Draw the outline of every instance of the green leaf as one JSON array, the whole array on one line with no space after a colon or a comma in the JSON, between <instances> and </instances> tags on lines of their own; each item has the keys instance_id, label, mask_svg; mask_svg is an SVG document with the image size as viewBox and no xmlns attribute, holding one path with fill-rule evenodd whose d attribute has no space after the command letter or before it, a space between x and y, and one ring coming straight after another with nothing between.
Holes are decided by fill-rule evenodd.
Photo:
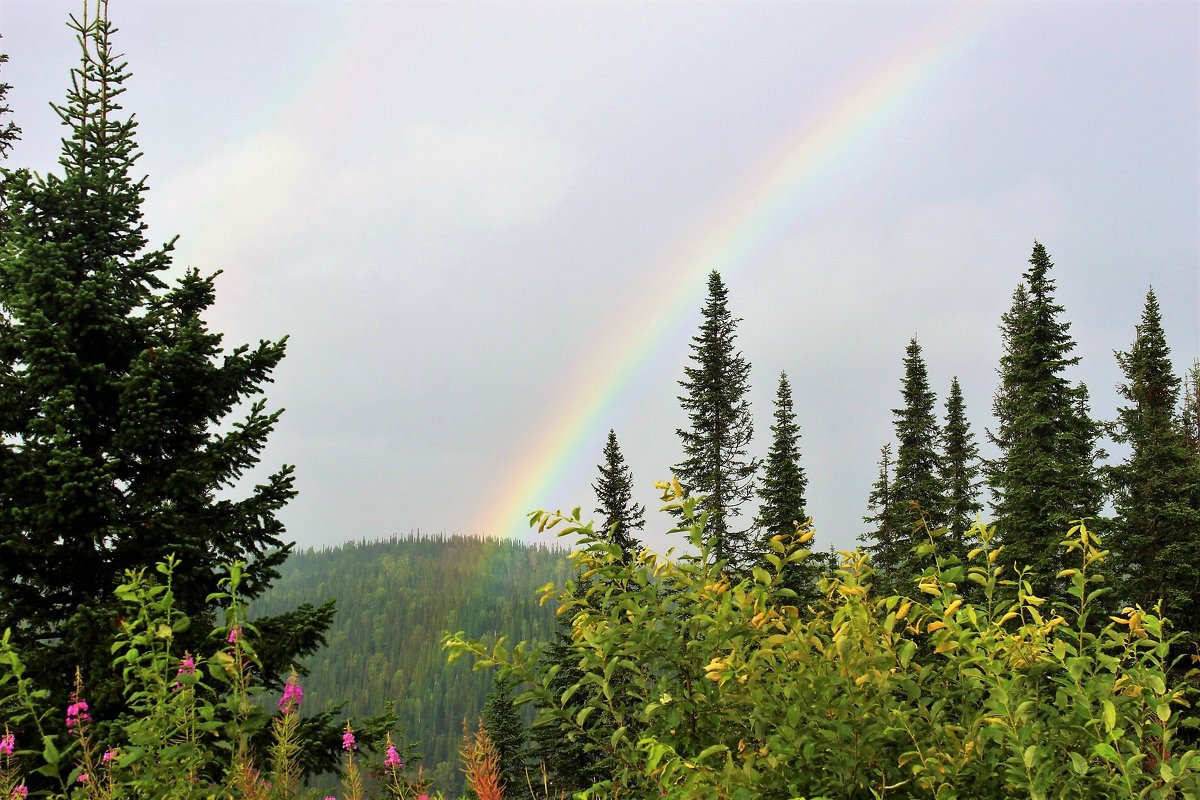
<instances>
[{"instance_id":1,"label":"green leaf","mask_svg":"<svg viewBox=\"0 0 1200 800\"><path fill-rule=\"evenodd\" d=\"M1069 755L1071 760L1073 769L1077 774L1082 775L1086 774L1089 768L1088 761L1079 753L1075 751L1070 751Z\"/></svg>"},{"instance_id":2,"label":"green leaf","mask_svg":"<svg viewBox=\"0 0 1200 800\"><path fill-rule=\"evenodd\" d=\"M1094 755L1098 756L1111 763L1116 764L1120 764L1120 759L1118 754L1114 748L1106 742L1100 742L1093 746L1092 751Z\"/></svg>"},{"instance_id":3,"label":"green leaf","mask_svg":"<svg viewBox=\"0 0 1200 800\"><path fill-rule=\"evenodd\" d=\"M727 751L728 747L723 744L716 744L708 747L701 751L696 758L696 762L703 762L707 757L717 753Z\"/></svg>"},{"instance_id":4,"label":"green leaf","mask_svg":"<svg viewBox=\"0 0 1200 800\"><path fill-rule=\"evenodd\" d=\"M1103 702L1103 719L1106 730L1110 732L1115 728L1116 722L1116 710L1114 705L1111 700L1105 699Z\"/></svg>"},{"instance_id":5,"label":"green leaf","mask_svg":"<svg viewBox=\"0 0 1200 800\"><path fill-rule=\"evenodd\" d=\"M61 755L54 743L54 738L46 734L43 738L43 751L42 756L48 765L53 766L57 766L61 759Z\"/></svg>"}]
</instances>

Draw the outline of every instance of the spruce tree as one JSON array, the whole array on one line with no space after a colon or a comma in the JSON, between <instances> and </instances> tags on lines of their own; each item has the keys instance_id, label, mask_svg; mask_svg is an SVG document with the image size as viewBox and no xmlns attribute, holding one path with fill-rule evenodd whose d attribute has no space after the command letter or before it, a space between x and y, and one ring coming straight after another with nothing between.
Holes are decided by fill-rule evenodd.
<instances>
[{"instance_id":1,"label":"spruce tree","mask_svg":"<svg viewBox=\"0 0 1200 800\"><path fill-rule=\"evenodd\" d=\"M892 490L897 507L896 518L906 534L915 532L923 512L933 527L940 525L943 515L944 487L940 479L938 445L940 434L935 413L936 397L930 387L927 370L918 341L913 337L906 348L902 386L903 407L892 410L897 444L895 474ZM923 539L923 531L913 536Z\"/></svg>"},{"instance_id":2,"label":"spruce tree","mask_svg":"<svg viewBox=\"0 0 1200 800\"><path fill-rule=\"evenodd\" d=\"M513 800L529 797L529 784L526 774L526 737L524 725L514 701L512 681L496 675L485 703L482 714L484 725L499 757L499 772L504 785L504 797Z\"/></svg>"},{"instance_id":3,"label":"spruce tree","mask_svg":"<svg viewBox=\"0 0 1200 800\"><path fill-rule=\"evenodd\" d=\"M892 410L897 446L895 463L881 464L881 474L870 496L870 505L877 513L864 521L877 523L876 531L867 535L874 543L866 549L874 555L878 582L896 592L905 593L912 590L912 579L922 571L914 549L929 539L923 521L933 530L942 520L945 490L940 477L937 446L940 434L934 410L936 398L929 385L927 370L918 341L913 337L906 349L902 387L903 406ZM890 463L890 446L884 454L884 460Z\"/></svg>"},{"instance_id":4,"label":"spruce tree","mask_svg":"<svg viewBox=\"0 0 1200 800\"><path fill-rule=\"evenodd\" d=\"M779 535L789 536L795 533L798 525L803 526L808 518L805 494L808 480L800 463L800 430L796 420L791 389L786 373L781 373L777 391L771 444L769 448L759 493L761 502L757 523L767 538ZM820 570L819 559L810 558L804 563L788 565L786 584L802 601L816 599Z\"/></svg>"},{"instance_id":5,"label":"spruce tree","mask_svg":"<svg viewBox=\"0 0 1200 800\"><path fill-rule=\"evenodd\" d=\"M737 528L735 521L743 506L753 498L758 462L747 454L754 430L748 400L750 365L736 349L735 338L738 320L728 309L728 292L718 272L714 271L709 275L707 296L700 333L692 339L692 365L685 367L685 378L679 383L686 393L678 398L689 417L690 427L677 430L686 458L674 468L676 475L689 493L703 495L700 509L709 513L706 535L717 560L727 560L734 573L747 569L756 562L763 549L752 528Z\"/></svg>"},{"instance_id":6,"label":"spruce tree","mask_svg":"<svg viewBox=\"0 0 1200 800\"><path fill-rule=\"evenodd\" d=\"M136 123L117 104L129 74L114 51L105 3L95 19L71 20L83 52L64 105L55 108L68 130L60 156L61 178L5 169L5 236L0 261L0 630L7 627L38 683L51 691L47 707L62 706L78 665L97 718L110 717L123 706L120 672L111 666L110 644L121 617L111 593L126 570L150 565L172 553L180 560L173 587L178 607L193 618L179 645L203 653L217 612L207 599L224 564L247 561L242 589L250 599L267 589L290 550L276 514L294 494L292 468L286 465L237 496L231 489L254 465L280 415L257 396L284 354L284 339L224 351L220 334L209 330L202 316L215 300L213 278L190 268L168 286L172 244L148 248L141 206L147 183L134 175ZM298 610L273 640L256 642L268 684L279 685L291 662L317 648L334 612L331 604ZM240 422L229 415L244 402Z\"/></svg>"},{"instance_id":7,"label":"spruce tree","mask_svg":"<svg viewBox=\"0 0 1200 800\"><path fill-rule=\"evenodd\" d=\"M7 119L11 114L11 109L6 102L8 90L13 87L5 82L0 82L0 158L4 158L13 146L15 141L19 139L20 129L11 119ZM0 52L0 65L6 64L9 60L8 55Z\"/></svg>"},{"instance_id":8,"label":"spruce tree","mask_svg":"<svg viewBox=\"0 0 1200 800\"><path fill-rule=\"evenodd\" d=\"M988 469L999 538L1005 546L1005 562L1030 568L1035 593L1044 596L1056 588L1055 576L1063 566L1061 542L1073 521L1098 515L1104 495L1096 468L1098 428L1088 415L1086 387L1070 385L1063 372L1078 362L1068 323L1059 319L1064 309L1054 301L1054 282L1049 273L1053 265L1044 247L1036 241L1024 279L1002 324L1005 349L1000 362L1000 383L994 407L999 425L993 440L1002 451Z\"/></svg>"},{"instance_id":9,"label":"spruce tree","mask_svg":"<svg viewBox=\"0 0 1200 800\"><path fill-rule=\"evenodd\" d=\"M1119 600L1150 609L1161 598L1165 613L1182 628L1200 634L1200 457L1189 449L1177 406L1181 381L1173 372L1157 299L1152 290L1147 295L1142 316L1131 350L1115 355L1127 381L1118 390L1128 404L1119 409L1114 439L1131 447L1125 462L1111 469L1116 517L1108 544L1113 551Z\"/></svg>"},{"instance_id":10,"label":"spruce tree","mask_svg":"<svg viewBox=\"0 0 1200 800\"><path fill-rule=\"evenodd\" d=\"M941 438L940 475L945 491L944 520L948 533L947 547L964 562L968 548L967 535L982 507L979 497L979 474L982 467L977 446L966 416L964 399L958 379L954 377L947 397L945 421Z\"/></svg>"},{"instance_id":11,"label":"spruce tree","mask_svg":"<svg viewBox=\"0 0 1200 800\"><path fill-rule=\"evenodd\" d=\"M592 487L596 493L599 505L595 510L602 518L601 528L622 551L622 556L627 563L632 561L640 547L640 543L634 535L634 531L643 529L645 525L644 507L632 501L633 478L621 452L615 432L610 429L603 453L604 463L598 466L599 478Z\"/></svg>"},{"instance_id":12,"label":"spruce tree","mask_svg":"<svg viewBox=\"0 0 1200 800\"><path fill-rule=\"evenodd\" d=\"M894 489L894 461L892 453L892 443L887 443L881 449L878 477L871 490L868 500L868 510L874 512L863 517L863 521L873 527L858 537L866 545L862 548L869 554L871 565L875 571L874 586L878 594L890 594L895 586L895 577L899 572L906 554L907 539L895 518L896 505Z\"/></svg>"}]
</instances>

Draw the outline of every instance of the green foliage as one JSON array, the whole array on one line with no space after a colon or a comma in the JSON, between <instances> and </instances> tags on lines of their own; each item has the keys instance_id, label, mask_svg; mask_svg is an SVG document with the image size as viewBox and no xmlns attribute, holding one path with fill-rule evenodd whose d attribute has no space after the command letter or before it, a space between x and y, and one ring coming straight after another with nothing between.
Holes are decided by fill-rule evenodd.
<instances>
[{"instance_id":1,"label":"green foliage","mask_svg":"<svg viewBox=\"0 0 1200 800\"><path fill-rule=\"evenodd\" d=\"M747 396L750 365L736 349L735 337L738 320L728 310L728 291L718 272L714 271L709 275L707 300L702 310L703 319L699 334L692 339L692 364L685 367L685 379L679 382L685 393L678 399L689 418L689 428L677 430L684 450L684 459L674 470L686 490L702 497L703 508L712 516L706 533L713 539L712 551L715 558L727 562L733 570L745 570L757 562L763 550L753 528L736 530L733 519L741 514L741 508L753 498L758 462L747 454L753 434L753 423Z\"/></svg>"},{"instance_id":2,"label":"green foliage","mask_svg":"<svg viewBox=\"0 0 1200 800\"><path fill-rule=\"evenodd\" d=\"M141 208L146 185L136 174L135 122L118 104L130 74L114 47L105 3L91 20L86 16L71 23L83 51L65 104L56 108L67 130L60 159L62 175L43 177L24 170L4 170L4 245L0 252L0 627L8 627L28 669L51 694L34 701L62 707L77 667L82 670L96 716L112 720L125 706L121 679L109 660L122 616L112 592L127 571L176 553L182 567L174 575L171 596L193 625L178 635L186 647L201 648L216 619L210 600L222 563L246 560L242 591L252 598L267 588L289 551L277 513L294 494L291 467L281 467L240 498L228 490L255 465L279 416L256 397L284 354L284 340L223 350L221 335L208 329L203 317L214 301L213 277L190 269L168 286L172 244L148 248ZM281 684L291 661L321 644L322 617L316 614L288 631L288 647L263 643L261 668L271 683ZM230 416L239 405L246 410L240 421ZM64 731L57 714L51 728Z\"/></svg>"},{"instance_id":3,"label":"green foliage","mask_svg":"<svg viewBox=\"0 0 1200 800\"><path fill-rule=\"evenodd\" d=\"M1101 510L1103 495L1096 465L1098 428L1088 415L1086 387L1070 384L1063 372L1078 362L1068 324L1059 318L1064 308L1054 302L1054 282L1049 274L1052 264L1044 247L1035 241L1029 267L1002 324L1005 349L1000 365L1001 381L994 408L1000 426L993 439L1002 452L990 466L989 473L997 530L1007 549L1007 558L1029 567L1034 585L1043 595L1055 588L1054 575L1065 566L1054 544L1072 520L1095 517Z\"/></svg>"},{"instance_id":4,"label":"green foliage","mask_svg":"<svg viewBox=\"0 0 1200 800\"><path fill-rule=\"evenodd\" d=\"M1128 352L1115 354L1127 380L1118 390L1129 404L1119 409L1113 438L1131 447L1126 461L1110 469L1116 515L1111 539L1118 569L1116 590L1122 599L1148 606L1161 598L1165 610L1180 627L1200 634L1200 454L1188 448L1186 431L1177 410L1180 382L1173 372L1156 296L1150 290L1134 343Z\"/></svg>"},{"instance_id":5,"label":"green foliage","mask_svg":"<svg viewBox=\"0 0 1200 800\"><path fill-rule=\"evenodd\" d=\"M633 478L621 451L614 431L610 429L603 454L605 462L598 466L599 476L593 487L599 504L595 512L601 515L602 528L621 549L627 559L631 560L640 546L633 532L645 527L644 507L632 501Z\"/></svg>"},{"instance_id":6,"label":"green foliage","mask_svg":"<svg viewBox=\"0 0 1200 800\"><path fill-rule=\"evenodd\" d=\"M617 725L610 735L589 741L612 760L612 777L583 793L585 797L750 798L1039 798L1194 797L1200 790L1200 753L1180 747L1179 729L1198 725L1181 691L1169 683L1166 660L1170 642L1158 612L1134 607L1108 621L1093 618L1105 552L1084 524L1074 524L1062 546L1072 566L1059 576L1067 602L1055 606L1031 591L1030 572L1006 570L994 529L977 525L972 533L980 542L967 564L941 559L918 576L916 598L874 595L871 566L860 552L842 554L841 569L823 584L823 602L804 612L788 601L779 586L786 564L810 557L798 542L776 537L765 567L732 582L708 547L696 499L668 488L667 507L681 510L692 553L661 556L646 550L634 565L624 565L580 517L539 513L541 521L581 540L573 558L602 597L585 599L549 590L572 616L572 642L583 676L575 686L596 688L587 707L559 718L585 738L588 715L607 712ZM445 641L453 659L466 654L514 679L534 681L531 694L549 707L564 707L570 696L556 697L526 645L489 647L459 634ZM958 587L967 580L980 586L980 602L965 602ZM619 688L611 678L618 668L626 671Z\"/></svg>"}]
</instances>

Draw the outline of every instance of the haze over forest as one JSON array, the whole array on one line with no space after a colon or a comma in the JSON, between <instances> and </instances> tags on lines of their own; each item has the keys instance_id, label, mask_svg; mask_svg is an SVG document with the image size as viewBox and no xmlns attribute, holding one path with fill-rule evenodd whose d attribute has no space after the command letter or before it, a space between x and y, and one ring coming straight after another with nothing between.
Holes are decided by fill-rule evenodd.
<instances>
[{"instance_id":1,"label":"haze over forest","mask_svg":"<svg viewBox=\"0 0 1200 800\"><path fill-rule=\"evenodd\" d=\"M677 385L698 323L707 273L717 267L727 282L750 375L758 455L765 453L776 377L786 369L793 383L810 504L823 540L848 547L859 532L880 446L890 437L906 341L919 337L939 400L958 374L976 435L988 426L1001 344L998 325L1036 237L1046 245L1082 363L1072 373L1090 387L1094 417L1112 418L1120 374L1111 352L1129 347L1147 287L1155 286L1179 374L1200 352L1200 243L1196 4L717 4L285 2L223 4L118 0L119 45L135 72L123 103L137 115L151 242L179 235L176 265L223 271L210 321L233 344L290 334L288 353L266 395L286 412L265 454L265 464L297 463L299 496L280 515L302 547L413 531L521 535L527 509L591 503L594 474L609 427L616 429L645 504L679 458ZM6 0L0 12L13 117L25 132L7 161L53 172L61 130L46 98L62 98L76 54L64 24L75 0ZM664 523L651 519L647 541L660 546Z\"/></svg>"}]
</instances>

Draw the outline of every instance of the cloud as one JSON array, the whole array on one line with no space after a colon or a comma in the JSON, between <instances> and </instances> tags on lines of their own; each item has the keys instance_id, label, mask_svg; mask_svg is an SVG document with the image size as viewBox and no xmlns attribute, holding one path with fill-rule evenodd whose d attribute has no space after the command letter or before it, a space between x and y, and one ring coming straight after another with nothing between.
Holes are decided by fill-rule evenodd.
<instances>
[{"instance_id":1,"label":"cloud","mask_svg":"<svg viewBox=\"0 0 1200 800\"><path fill-rule=\"evenodd\" d=\"M368 158L336 171L330 182L330 203L345 213L376 215L383 212L404 212L411 226L432 234L469 230L487 232L525 227L545 220L565 196L579 162L560 141L510 123L482 121L457 125L429 122L402 126L384 148L376 151Z\"/></svg>"}]
</instances>

